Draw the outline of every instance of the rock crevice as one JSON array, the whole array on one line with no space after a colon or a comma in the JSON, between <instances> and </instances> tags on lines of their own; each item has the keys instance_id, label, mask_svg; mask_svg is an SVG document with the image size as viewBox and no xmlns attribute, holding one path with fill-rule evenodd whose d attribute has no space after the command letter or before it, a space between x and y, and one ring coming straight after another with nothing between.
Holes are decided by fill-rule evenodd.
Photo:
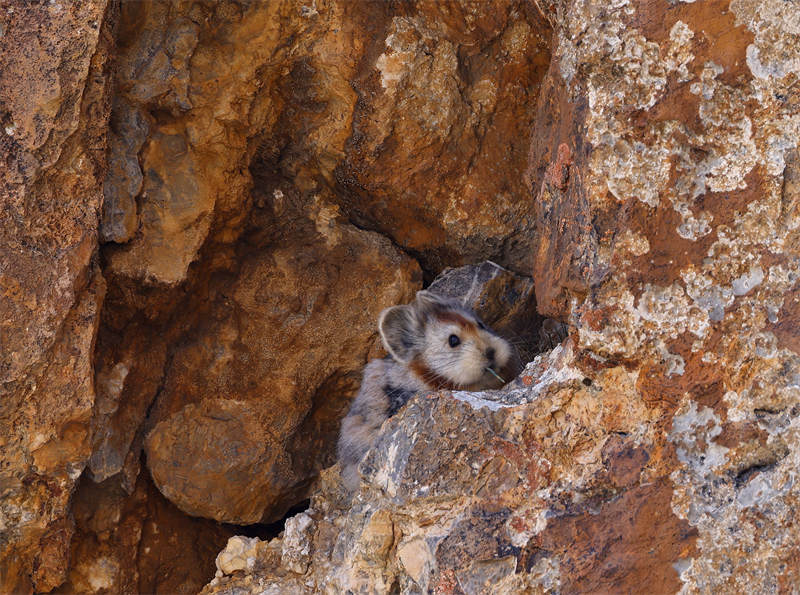
<instances>
[{"instance_id":1,"label":"rock crevice","mask_svg":"<svg viewBox=\"0 0 800 595\"><path fill-rule=\"evenodd\" d=\"M800 24L796 10L782 0L618 0L360 3L325 0L128 2L76 0L50 3L0 2L0 471L0 592L193 592L213 577L212 558L237 523L270 523L314 493L309 510L288 520L282 537L232 542L208 591L338 592L342 589L446 593L662 590L781 592L797 587L797 434L800 307L798 144L800 133ZM339 424L367 359L383 355L374 324L381 308L410 300L425 283L464 296L475 278L487 322L530 344L521 354L525 370L504 392L421 394L385 426L383 438L362 464L363 484L351 509L341 497L332 453ZM174 551L182 554L167 573L158 574Z\"/></svg>"}]
</instances>

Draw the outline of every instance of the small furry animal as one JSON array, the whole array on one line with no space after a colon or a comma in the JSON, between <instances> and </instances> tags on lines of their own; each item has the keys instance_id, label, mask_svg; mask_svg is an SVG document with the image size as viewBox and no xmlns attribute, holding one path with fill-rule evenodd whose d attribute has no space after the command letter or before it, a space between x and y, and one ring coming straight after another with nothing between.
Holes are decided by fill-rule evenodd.
<instances>
[{"instance_id":1,"label":"small furry animal","mask_svg":"<svg viewBox=\"0 0 800 595\"><path fill-rule=\"evenodd\" d=\"M338 456L344 485L352 492L358 486L358 465L365 454L372 446L383 422L396 413L417 391L442 389L477 390L498 388L511 379L507 366L511 365L513 353L511 345L484 325L474 312L455 301L438 296L428 291L418 291L414 303L387 308L379 315L378 326L383 345L389 353L387 357L370 361L365 368L360 389L347 415L342 422L338 444Z\"/></svg>"}]
</instances>

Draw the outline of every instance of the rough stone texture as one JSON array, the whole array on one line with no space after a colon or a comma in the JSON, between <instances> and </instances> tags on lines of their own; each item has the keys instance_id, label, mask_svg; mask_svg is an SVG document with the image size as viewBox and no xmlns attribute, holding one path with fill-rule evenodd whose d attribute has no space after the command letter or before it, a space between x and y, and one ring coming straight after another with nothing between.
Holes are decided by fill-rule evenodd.
<instances>
[{"instance_id":1,"label":"rough stone texture","mask_svg":"<svg viewBox=\"0 0 800 595\"><path fill-rule=\"evenodd\" d=\"M531 263L531 235L534 219L519 172L523 168L538 90L550 59L550 25L532 3L501 0L486 2L429 2L424 0L410 3L408 9L384 12L382 29L367 49L368 69L361 69L354 80L360 101L352 117L354 130L336 173L346 210L360 222L391 236L399 244L419 256L425 268L440 270L446 265L480 261L489 258L527 272Z\"/></svg>"},{"instance_id":2,"label":"rough stone texture","mask_svg":"<svg viewBox=\"0 0 800 595\"><path fill-rule=\"evenodd\" d=\"M307 570L286 564L286 557L269 553L287 549L289 522L285 537L255 546L256 558L245 572L235 571L226 577L223 567L204 593L274 592L300 585L298 592L369 592L508 593L552 591L575 592L668 592L680 586L673 562L694 555L697 531L669 509L673 485L662 469L674 461L674 453L654 445L664 438L657 424L663 408L642 401L636 387L636 373L615 365L587 375L579 366L571 340L529 364L519 379L503 390L483 393L449 392L418 396L386 423L380 440L360 466L365 483L350 504L339 487L336 467L329 472L305 515L314 523L305 540L288 547L312 553Z\"/></svg>"},{"instance_id":3,"label":"rough stone texture","mask_svg":"<svg viewBox=\"0 0 800 595\"><path fill-rule=\"evenodd\" d=\"M91 452L91 422L94 400L92 352L105 285L96 265L97 231L108 103L107 63L113 17L104 19L105 2L77 1L62 5L0 2L0 282L0 543L0 592L48 591L65 578L71 522L68 517L69 496Z\"/></svg>"},{"instance_id":4,"label":"rough stone texture","mask_svg":"<svg viewBox=\"0 0 800 595\"><path fill-rule=\"evenodd\" d=\"M233 533L233 529L207 520L189 518L164 499L145 474L141 474L134 489L129 492L112 479L100 483L84 478L75 493L72 511L76 526L67 581L57 589L57 593L196 593L214 574L213 556Z\"/></svg>"},{"instance_id":5,"label":"rough stone texture","mask_svg":"<svg viewBox=\"0 0 800 595\"><path fill-rule=\"evenodd\" d=\"M243 201L248 181L245 158L247 135L241 123L247 121L250 109L245 97L253 95L255 69L261 64L242 45L266 50L273 29L262 24L260 34L253 28L246 33L238 29L243 20L234 5L226 3L213 7L191 2L128 2L122 4L115 101L111 124L112 134L109 149L110 168L106 182L102 230L104 239L120 245L109 253L110 269L133 277L165 283L176 283L185 279L188 267L208 235L217 201ZM204 20L215 19L220 33L209 44L197 45ZM229 84L232 75L244 79L241 84ZM223 65L228 75L220 76Z\"/></svg>"},{"instance_id":6,"label":"rough stone texture","mask_svg":"<svg viewBox=\"0 0 800 595\"><path fill-rule=\"evenodd\" d=\"M316 193L337 204L361 226L380 231L422 259L429 269L492 257L518 268L529 268L532 208L517 172L524 167L530 130L538 87L549 60L550 25L526 1L500 0L491 4L456 2L440 6L427 2L397 6L382 3L316 2L306 6L287 1L246 3L123 3L117 76L101 232L104 239L118 244L108 251L113 271L150 282L175 283L185 280L189 264L198 258L200 247L209 236L230 239L240 227L249 202L251 181L247 170L261 139L265 160L277 175L290 179L303 193Z\"/></svg>"},{"instance_id":7,"label":"rough stone texture","mask_svg":"<svg viewBox=\"0 0 800 595\"><path fill-rule=\"evenodd\" d=\"M242 524L278 519L298 500L322 464L330 464L338 422L377 334L375 322L382 308L410 300L421 277L416 263L396 252L385 238L332 222L316 242L307 236L302 239L303 251L297 252L298 241L246 258L237 276L194 321L192 330L173 351L150 421L155 425L146 438L147 464L159 489L186 513ZM309 436L306 422L322 427Z\"/></svg>"},{"instance_id":8,"label":"rough stone texture","mask_svg":"<svg viewBox=\"0 0 800 595\"><path fill-rule=\"evenodd\" d=\"M562 0L545 9L554 30L553 59L541 89L526 178L536 210L535 283L540 312L570 323L571 339L528 366L515 385L498 392L421 395L385 424L382 436L359 468L365 481L351 504L343 499L335 467L328 472L306 515L316 524L303 546L314 554L303 573L281 561L283 537L258 546L251 570L218 575L204 593L295 592L517 593L522 592L795 592L800 584L797 469L800 464L800 399L797 306L800 301L800 226L797 185L800 118L800 14L789 2L743 0L699 2Z\"/></svg>"},{"instance_id":9,"label":"rough stone texture","mask_svg":"<svg viewBox=\"0 0 800 595\"><path fill-rule=\"evenodd\" d=\"M357 385L359 366L379 352L372 327L380 307L408 299L423 275L431 281L443 268L490 259L516 272L533 273L539 314L570 325L570 339L504 392L419 398L387 425L385 439L363 465L366 483L350 511L329 471L307 515L290 522L283 539L252 544L254 559L213 588L268 584L274 592L336 591L345 586L414 592L619 591L772 592L798 589L798 370L800 366L800 159L797 146L800 124L800 12L784 0L626 0L346 2L338 1L12 2L0 1L0 343L0 592L64 591L103 592L193 590L210 576L208 561L227 535L169 505L147 476L188 512L245 521L273 518L306 497L319 469L331 462L337 421ZM550 321L548 347L563 341L563 330ZM199 552L163 570L179 550ZM161 509L158 534L144 519ZM212 432L221 444L203 443L199 432ZM501 300L515 286L498 283Z\"/></svg>"},{"instance_id":10,"label":"rough stone texture","mask_svg":"<svg viewBox=\"0 0 800 595\"><path fill-rule=\"evenodd\" d=\"M671 483L670 509L698 533L697 551L675 563L684 589L690 592L790 590L797 587L798 525L792 511L798 506L796 422L798 354L796 344L797 326L782 335L776 330L792 323L790 312L800 296L800 223L797 218L796 155L800 126L798 51L800 15L782 2L735 1L672 5L667 2L634 2L615 5L576 2L560 6L558 43L554 63L561 78L548 94L548 105L572 117L572 131L585 130L585 142L572 141L553 125L551 135L532 145L531 182L538 195L538 217L565 228L559 244L572 261L537 278L537 294L551 311L576 326L579 348L607 361L623 361L639 371L637 387L644 402L660 404L664 429L677 460L664 470ZM551 161L542 178L534 174Z\"/></svg>"},{"instance_id":11,"label":"rough stone texture","mask_svg":"<svg viewBox=\"0 0 800 595\"><path fill-rule=\"evenodd\" d=\"M349 215L361 226L387 231L377 223L387 216L398 230L438 226L445 210L461 209L447 234L421 244L391 237L433 266L473 258L484 250L518 266L531 254L518 245L528 241L531 208L520 180L507 189L487 186L511 175L488 176L485 142L502 149L507 173L522 166L528 139L514 134L510 154L502 131L532 118L534 102L511 101L521 93L533 96L547 62L546 23L523 2L503 2L489 8L455 4L443 12L427 4L403 7L327 2L301 7L292 2L205 5L201 3L123 3L120 19L116 79L101 230L107 274L112 283L107 324L100 336L95 449L89 468L97 481L119 473L144 442L148 466L161 490L187 512L236 523L274 519L304 496L319 467L329 463L338 420L358 382L358 372L374 342L374 321L381 308L407 300L420 281L390 245L343 223ZM413 163L430 169L449 151L448 179L470 189L465 200L474 205L481 194L503 192L474 223L463 217L462 190L431 194L416 181L425 216L408 207L408 195L395 178L381 195L393 197L389 211L361 207L344 183L366 168L354 163L364 157L362 139L384 147L403 137L407 156L427 128L440 129L437 103L452 103L451 138ZM452 59L430 79L444 82L436 96L414 105L416 66L391 58L397 68L409 69L379 98L370 83L393 49L375 53L374 33L406 19L428 40L402 57L423 65L428 46L441 36L453 58L470 66L453 86ZM369 128L364 103L374 101L386 119L406 110L419 114L413 134ZM230 441L238 455L223 459L199 429ZM395 167L398 156L390 152L370 159L371 177ZM221 409L237 407L228 424L215 418L213 402ZM221 491L220 477L240 477ZM176 457L188 467L173 474ZM241 427L255 428L239 441ZM366 305L354 314L349 303Z\"/></svg>"}]
</instances>

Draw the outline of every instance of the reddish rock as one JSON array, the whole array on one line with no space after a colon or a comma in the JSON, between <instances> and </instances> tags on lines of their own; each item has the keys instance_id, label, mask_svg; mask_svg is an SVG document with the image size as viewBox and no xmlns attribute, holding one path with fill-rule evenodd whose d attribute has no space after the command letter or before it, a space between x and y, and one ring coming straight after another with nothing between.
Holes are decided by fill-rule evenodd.
<instances>
[{"instance_id":1,"label":"reddish rock","mask_svg":"<svg viewBox=\"0 0 800 595\"><path fill-rule=\"evenodd\" d=\"M316 553L307 570L298 573L266 555L251 569L216 578L205 592L228 593L302 584L344 590L464 592L731 591L777 592L796 582L799 489L794 479L800 459L797 429L799 355L795 338L798 245L795 197L800 22L796 10L777 0L688 3L646 0L613 4L582 0L565 0L545 9L554 30L551 65L541 87L526 176L535 212L534 269L539 312L571 323L571 340L527 367L518 383L498 393L440 393L418 398L389 423L360 467L366 484L350 505L342 505L333 470L307 512L317 524L306 545ZM421 41L418 22L393 20L390 40L400 54ZM441 95L436 68L447 63L447 45L429 51L428 69L418 69L419 80ZM379 512L391 519L393 545L374 547L371 519ZM361 167L385 150L400 156L403 144L387 135L384 145L367 145ZM437 237L428 227L413 240L432 245ZM368 178L361 186L378 195L382 187ZM402 60L387 52L385 72ZM455 110L443 101L442 121ZM373 130L387 118L368 122Z\"/></svg>"},{"instance_id":2,"label":"reddish rock","mask_svg":"<svg viewBox=\"0 0 800 595\"><path fill-rule=\"evenodd\" d=\"M792 508L796 499L784 480L795 463L777 429L796 402L788 370L800 363L791 330L793 294L796 290L797 226L793 221L795 152L798 108L794 83L800 63L796 50L798 23L780 2L739 1L673 5L667 2L634 2L616 9L585 1L571 2L557 28L558 47L538 110L555 113L531 145L528 177L542 225L535 269L540 309L574 325L579 347L591 355L584 360L621 361L640 371L637 386L647 404L660 410L656 423L668 431L677 459L649 463L648 475L669 472L675 492L656 497L697 533L697 551L677 566L684 590L773 589L774 578L755 567L789 566L794 556L796 524L788 515L767 513L771 520L763 525L762 511ZM625 589L617 569L595 575L603 562L595 557L590 568L571 563L568 579L562 564L562 584L581 590ZM677 535L673 529L651 530L665 540L652 546L655 557ZM734 480L742 470L765 463L754 484ZM766 432L767 448L752 439L755 424ZM632 502L638 516L656 514ZM624 531L626 543L638 530L632 525ZM776 415L765 424L763 410Z\"/></svg>"},{"instance_id":3,"label":"reddish rock","mask_svg":"<svg viewBox=\"0 0 800 595\"><path fill-rule=\"evenodd\" d=\"M245 253L237 279L226 288L218 288L212 302L194 318L191 330L174 349L150 418L152 426L146 442L147 463L160 490L188 514L243 524L275 519L302 498L321 465L331 463L338 421L357 385L357 376L377 335L376 322L380 309L410 300L421 278L416 264L393 249L385 239L340 223L322 211L317 221L321 234L296 235L286 246ZM312 442L301 432L310 426L320 430ZM300 252L295 248L301 241L305 248Z\"/></svg>"},{"instance_id":4,"label":"reddish rock","mask_svg":"<svg viewBox=\"0 0 800 595\"><path fill-rule=\"evenodd\" d=\"M148 467L156 484L164 495L188 514L243 524L259 522L265 509L275 497L275 490L265 489L277 479L279 467L289 468L286 457L280 457L281 449L263 428L254 412L245 403L236 400L206 399L197 406L190 404L171 416L159 422L149 434L145 446L148 457Z\"/></svg>"},{"instance_id":5,"label":"reddish rock","mask_svg":"<svg viewBox=\"0 0 800 595\"><path fill-rule=\"evenodd\" d=\"M331 462L337 427L366 359L379 353L373 325L380 308L408 299L421 282L417 259L429 280L446 267L491 259L534 277L539 313L571 325L567 342L557 324L547 332L555 351L531 364L506 392L421 398L393 421L362 467L367 485L350 507L328 471L309 513L290 522L282 539L253 547L257 558L214 586L303 592L307 588L495 592L628 589L647 567L659 585L691 591L779 591L797 582L798 352L798 257L797 160L800 21L794 5L780 0L624 1L352 3L335 1L181 2L7 4L0 8L0 316L2 332L0 428L0 591L66 590L189 591L209 578L204 565L220 542L211 521L191 520L160 498L147 474L187 512L237 520L272 519L308 495L320 469ZM202 546L164 571L167 557L197 541ZM505 305L517 284L486 283ZM204 431L219 437L219 445L201 441ZM158 532L142 519L159 517Z\"/></svg>"},{"instance_id":6,"label":"reddish rock","mask_svg":"<svg viewBox=\"0 0 800 595\"><path fill-rule=\"evenodd\" d=\"M194 593L214 575L213 557L234 530L206 520L189 518L162 497L146 476L141 475L133 490L127 491L114 479L98 483L83 479L75 494L72 509L76 526L67 581L57 589L56 593Z\"/></svg>"},{"instance_id":7,"label":"reddish rock","mask_svg":"<svg viewBox=\"0 0 800 595\"><path fill-rule=\"evenodd\" d=\"M571 301L584 299L597 275L595 264L598 250L598 240L591 224L591 215L585 195L579 166L575 163L572 150L568 144L560 143L555 160L547 168L536 201L537 227L539 231L537 251L533 274L536 284L539 312L549 316L564 318L569 309Z\"/></svg>"},{"instance_id":8,"label":"reddish rock","mask_svg":"<svg viewBox=\"0 0 800 595\"><path fill-rule=\"evenodd\" d=\"M0 592L46 591L65 577L70 527L68 508L73 487L91 452L91 420L94 401L92 354L105 285L96 263L97 228L108 103L107 63L112 39L113 13L105 15L106 3L77 1L61 5L3 4L0 20L0 213L0 448L2 459L0 478Z\"/></svg>"},{"instance_id":9,"label":"reddish rock","mask_svg":"<svg viewBox=\"0 0 800 595\"><path fill-rule=\"evenodd\" d=\"M491 259L525 272L529 270L533 209L518 173L524 169L539 85L547 69L550 53L551 26L532 5L511 0L486 3L461 2L439 3L419 2L406 11L380 15L383 25L371 45L354 84L360 98L353 116L354 130L336 174L341 192L339 203L362 224L387 234L403 247L419 255L425 268L439 271L446 266Z\"/></svg>"},{"instance_id":10,"label":"reddish rock","mask_svg":"<svg viewBox=\"0 0 800 595\"><path fill-rule=\"evenodd\" d=\"M665 584L680 584L674 567L695 553L696 530L669 510L672 484L662 475L654 481L652 471L670 457L665 436L651 427L659 410L644 406L635 387L635 375L617 366L591 375L588 387L569 341L527 366L531 385L518 381L497 392L471 393L460 391L418 396L384 425L383 432L359 468L365 482L352 501L342 500L336 468L329 471L305 515L313 520L312 528L293 548L312 552L309 566L295 569L268 553L287 546L285 537L255 547L257 561L245 568L226 568L204 591L210 593L290 588L299 581L309 589L389 591L393 589L459 593L549 591L557 588L589 591L640 588L657 591ZM635 444L653 445L652 455Z\"/></svg>"},{"instance_id":11,"label":"reddish rock","mask_svg":"<svg viewBox=\"0 0 800 595\"><path fill-rule=\"evenodd\" d=\"M686 563L696 552L694 545L698 531L668 511L673 488L665 482L626 490L617 498L603 503L597 508L575 513L569 513L548 523L548 527L536 540L538 548L532 556L553 555L559 559L562 588L569 592L677 592L680 588L680 579L674 567Z\"/></svg>"}]
</instances>

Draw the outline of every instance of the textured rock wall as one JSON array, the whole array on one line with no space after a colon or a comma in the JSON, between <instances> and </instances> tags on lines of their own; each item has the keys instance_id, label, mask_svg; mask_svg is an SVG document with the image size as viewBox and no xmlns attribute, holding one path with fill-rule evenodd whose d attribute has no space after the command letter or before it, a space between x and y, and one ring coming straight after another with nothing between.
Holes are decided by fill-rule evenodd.
<instances>
[{"instance_id":1,"label":"textured rock wall","mask_svg":"<svg viewBox=\"0 0 800 595\"><path fill-rule=\"evenodd\" d=\"M800 14L789 2L740 0L699 2L566 0L552 4L546 14L554 30L552 61L541 88L525 178L536 213L534 277L540 312L570 322L570 337L550 353L532 361L515 383L499 392L421 394L384 426L383 436L361 465L362 485L351 504L339 490L336 467L328 471L308 510L290 520L279 540L249 543L242 563L233 541L218 560L219 573L205 593L362 591L456 593L583 592L794 592L800 584L797 520L800 404L797 306L800 302L800 227L797 176L800 128Z\"/></svg>"},{"instance_id":2,"label":"textured rock wall","mask_svg":"<svg viewBox=\"0 0 800 595\"><path fill-rule=\"evenodd\" d=\"M49 590L64 580L67 566L65 553L72 528L66 517L71 494L91 452L91 421L95 398L91 357L105 285L96 260L98 219L108 111L108 65L114 19L103 2L76 1L66 6L40 6L27 3L3 3L0 12L0 156L0 364L0 591Z\"/></svg>"},{"instance_id":3,"label":"textured rock wall","mask_svg":"<svg viewBox=\"0 0 800 595\"><path fill-rule=\"evenodd\" d=\"M225 573L209 590L339 591L350 588L448 593L655 590L770 592L797 588L798 353L800 349L800 156L800 12L782 0L617 0L361 3L332 1L0 2L0 315L0 592L193 592L212 577L211 557L238 524L272 521L309 496L320 469L331 464L337 426L367 359L381 354L373 325L380 308L406 300L446 267L489 259L534 279L539 313L570 324L570 337L501 393L421 396L386 426L384 438L363 464L364 485L351 508L338 490L335 468L326 473L308 511L289 520L281 540L236 540L219 563ZM490 309L519 289L529 296L530 282L514 282L491 291ZM535 318L521 309L513 333ZM562 339L555 325L545 343Z\"/></svg>"},{"instance_id":4,"label":"textured rock wall","mask_svg":"<svg viewBox=\"0 0 800 595\"><path fill-rule=\"evenodd\" d=\"M550 147L550 164L538 189L539 220L554 222L573 213L568 204L577 204L592 226L589 240L577 226L565 244L576 257L565 273L549 307L570 314L578 347L605 361L622 362L638 371L637 390L658 411L664 435L655 445L674 458L665 469L673 486L669 509L697 532L697 552L676 562L681 580L690 591L751 590L759 592L797 588L798 527L790 511L798 505L794 477L797 468L798 328L793 312L800 296L798 196L795 184L800 117L798 88L798 13L781 2L735 1L674 5L660 2L624 3L612 8L580 2L558 16L562 27L555 55L564 85L548 94L552 105L583 104L573 124L585 133L585 145L562 137ZM531 157L549 155L543 144L533 143ZM540 267L536 283L550 284Z\"/></svg>"},{"instance_id":5,"label":"textured rock wall","mask_svg":"<svg viewBox=\"0 0 800 595\"><path fill-rule=\"evenodd\" d=\"M381 308L409 300L421 284L446 267L491 258L516 271L529 272L535 212L519 173L525 166L539 85L549 64L551 27L534 4L520 0L489 3L215 2L5 2L0 2L0 142L3 157L0 259L2 338L0 429L0 591L114 592L196 590L212 576L211 553L233 529L213 522L254 523L279 519L287 509L306 498L320 468L331 464L339 419L357 387L363 362L381 353L373 324ZM165 577L162 563L176 552L182 555Z\"/></svg>"},{"instance_id":6,"label":"textured rock wall","mask_svg":"<svg viewBox=\"0 0 800 595\"><path fill-rule=\"evenodd\" d=\"M534 117L534 102L509 101L513 95L536 95L549 48L542 41L549 28L525 3L500 3L495 6L454 5L443 13L429 3L405 6L277 3L134 3L121 8L103 216L100 227L109 292L97 347L99 402L90 472L98 482L116 475L131 489L142 449L154 481L164 495L188 514L239 524L274 520L303 498L320 468L331 463L338 421L358 384L360 368L377 346L374 322L382 307L409 300L422 281L421 267L407 255L419 256L427 274L483 255L520 268L530 253L517 245L529 240L533 209L514 171L523 167L528 138L502 132ZM374 32L399 28L414 42L402 55L418 57L415 67L399 61ZM484 201L478 211L460 185L474 185L476 195L494 195L503 179L517 179L502 201ZM453 232L436 231L449 208L484 217L456 224ZM508 175L489 176L473 162L501 152ZM377 86L376 62L391 61L391 88ZM413 195L405 191L409 174L399 164L422 168ZM425 156L418 153L432 131L443 136ZM405 112L416 121L409 131L387 128L388 122L406 122ZM476 93L493 97L490 105L464 99ZM430 48L446 49L447 57L428 60ZM433 171L451 151L447 174ZM499 142L501 138L513 138L514 150ZM423 95L415 85L424 78L428 83ZM383 190L365 188L380 178ZM439 110L449 104L447 124Z\"/></svg>"}]
</instances>

